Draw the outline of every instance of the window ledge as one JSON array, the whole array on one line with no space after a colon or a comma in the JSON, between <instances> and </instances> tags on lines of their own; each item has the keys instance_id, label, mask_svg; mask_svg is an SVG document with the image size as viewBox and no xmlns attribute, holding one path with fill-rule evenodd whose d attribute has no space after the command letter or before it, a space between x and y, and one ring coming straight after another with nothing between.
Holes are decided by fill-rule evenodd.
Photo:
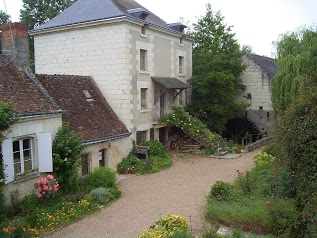
<instances>
[{"instance_id":1,"label":"window ledge","mask_svg":"<svg viewBox=\"0 0 317 238\"><path fill-rule=\"evenodd\" d=\"M152 111L148 108L143 108L145 109L140 109L140 113L144 113Z\"/></svg>"},{"instance_id":2,"label":"window ledge","mask_svg":"<svg viewBox=\"0 0 317 238\"><path fill-rule=\"evenodd\" d=\"M180 74L180 72L178 76L181 77L186 77L186 75L184 74Z\"/></svg>"},{"instance_id":3,"label":"window ledge","mask_svg":"<svg viewBox=\"0 0 317 238\"><path fill-rule=\"evenodd\" d=\"M184 47L184 43L179 43L179 46Z\"/></svg>"},{"instance_id":4,"label":"window ledge","mask_svg":"<svg viewBox=\"0 0 317 238\"><path fill-rule=\"evenodd\" d=\"M145 70L141 70L140 69L139 74L144 74L149 75L150 73L150 72Z\"/></svg>"},{"instance_id":5,"label":"window ledge","mask_svg":"<svg viewBox=\"0 0 317 238\"><path fill-rule=\"evenodd\" d=\"M140 33L140 37L147 38L149 37L147 36L149 35L145 34Z\"/></svg>"},{"instance_id":6,"label":"window ledge","mask_svg":"<svg viewBox=\"0 0 317 238\"><path fill-rule=\"evenodd\" d=\"M21 174L22 175L17 175L14 181L14 183L18 183L22 182L38 177L40 177L40 173L38 172L32 172L34 173L29 173L25 175Z\"/></svg>"}]
</instances>

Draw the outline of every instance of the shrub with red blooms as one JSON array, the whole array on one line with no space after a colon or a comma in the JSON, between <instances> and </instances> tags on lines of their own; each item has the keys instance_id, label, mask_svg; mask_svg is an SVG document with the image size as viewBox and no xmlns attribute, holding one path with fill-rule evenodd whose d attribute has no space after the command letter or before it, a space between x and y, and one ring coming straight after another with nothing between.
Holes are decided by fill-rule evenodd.
<instances>
[{"instance_id":1,"label":"shrub with red blooms","mask_svg":"<svg viewBox=\"0 0 317 238\"><path fill-rule=\"evenodd\" d=\"M53 175L46 175L48 176L40 179L39 179L35 186L37 192L37 196L39 199L43 197L50 197L59 190L59 184L57 180L55 179Z\"/></svg>"}]
</instances>

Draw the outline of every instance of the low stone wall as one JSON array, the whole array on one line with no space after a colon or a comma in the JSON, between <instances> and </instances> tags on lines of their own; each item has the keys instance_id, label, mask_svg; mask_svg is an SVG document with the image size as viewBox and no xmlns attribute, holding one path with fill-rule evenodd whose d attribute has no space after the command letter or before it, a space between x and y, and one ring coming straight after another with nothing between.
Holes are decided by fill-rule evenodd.
<instances>
[{"instance_id":1,"label":"low stone wall","mask_svg":"<svg viewBox=\"0 0 317 238\"><path fill-rule=\"evenodd\" d=\"M273 138L271 135L270 137L266 137L259 140L246 146L245 149L246 152L250 152L255 150L261 147L262 147L270 142Z\"/></svg>"}]
</instances>

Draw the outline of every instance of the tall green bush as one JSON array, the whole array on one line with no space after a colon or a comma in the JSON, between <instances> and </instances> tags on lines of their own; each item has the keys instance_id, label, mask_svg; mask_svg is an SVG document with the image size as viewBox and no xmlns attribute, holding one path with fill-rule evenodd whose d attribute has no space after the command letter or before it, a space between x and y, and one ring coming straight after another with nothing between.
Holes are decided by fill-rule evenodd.
<instances>
[{"instance_id":1,"label":"tall green bush","mask_svg":"<svg viewBox=\"0 0 317 238\"><path fill-rule=\"evenodd\" d=\"M116 185L116 180L115 171L114 171L109 168L103 167L101 167L96 169L91 173L90 173L87 179L90 186L94 188L103 187L108 188L115 187Z\"/></svg>"},{"instance_id":2,"label":"tall green bush","mask_svg":"<svg viewBox=\"0 0 317 238\"><path fill-rule=\"evenodd\" d=\"M317 211L317 196L316 192L317 184L317 139L316 135L317 127L317 88L310 86L301 89L300 95L286 112L280 120L277 131L278 155L281 166L285 167L290 175L295 185L297 192L297 218L294 220L290 235L292 237L317 237L317 221L316 217Z\"/></svg>"},{"instance_id":3,"label":"tall green bush","mask_svg":"<svg viewBox=\"0 0 317 238\"><path fill-rule=\"evenodd\" d=\"M57 178L60 184L62 189L72 190L76 188L77 184L77 176L78 170L81 164L81 160L83 156L83 151L85 147L80 136L70 130L66 124L63 124L59 129L53 142L53 164L54 172L57 174L58 178Z\"/></svg>"}]
</instances>

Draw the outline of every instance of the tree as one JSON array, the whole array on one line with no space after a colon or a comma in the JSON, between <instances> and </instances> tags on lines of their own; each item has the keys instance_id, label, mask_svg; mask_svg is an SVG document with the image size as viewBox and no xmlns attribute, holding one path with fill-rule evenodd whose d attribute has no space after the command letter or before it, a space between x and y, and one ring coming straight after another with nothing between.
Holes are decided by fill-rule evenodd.
<instances>
[{"instance_id":1,"label":"tree","mask_svg":"<svg viewBox=\"0 0 317 238\"><path fill-rule=\"evenodd\" d=\"M236 103L235 100L236 93L240 90L244 89L240 76L241 72L245 69L242 59L243 54L238 43L235 39L230 26L226 26L223 21L224 19L219 12L214 13L211 8L211 4L207 4L207 10L206 15L199 19L197 24L193 24L193 30L191 34L196 38L193 48L193 76L190 82L193 90L192 99L192 103L188 107L190 112L206 123L209 127L217 131L222 131L227 120L231 117L233 113L244 111L248 105Z\"/></svg>"},{"instance_id":2,"label":"tree","mask_svg":"<svg viewBox=\"0 0 317 238\"><path fill-rule=\"evenodd\" d=\"M298 95L300 86L304 86L309 81L315 84L317 83L317 57L316 59L317 51L317 29L311 28L303 29L299 31L283 35L281 39L277 44L277 57L276 62L278 66L279 70L278 72L271 82L271 90L274 110L279 113L283 113L294 101Z\"/></svg>"},{"instance_id":3,"label":"tree","mask_svg":"<svg viewBox=\"0 0 317 238\"><path fill-rule=\"evenodd\" d=\"M317 139L316 135L317 127L317 121L316 119L317 111L317 31L313 27L284 35L277 45L277 57L276 62L279 68L278 72L271 82L271 88L274 108L278 113L278 120L276 138L276 143L278 148L277 152L281 167L285 168L294 182L297 193L296 202L297 213L289 229L287 237L317 237L317 180L316 176L317 172Z\"/></svg>"},{"instance_id":4,"label":"tree","mask_svg":"<svg viewBox=\"0 0 317 238\"><path fill-rule=\"evenodd\" d=\"M23 0L23 5L20 11L20 21L26 23L31 31L35 27L43 24L53 18L72 4L76 1L74 0ZM29 36L30 59L30 65L34 70L34 42L33 37Z\"/></svg>"},{"instance_id":5,"label":"tree","mask_svg":"<svg viewBox=\"0 0 317 238\"><path fill-rule=\"evenodd\" d=\"M62 188L72 190L77 184L77 178L78 170L81 164L81 160L83 156L83 151L86 146L83 143L81 138L77 134L70 130L67 125L63 124L59 129L53 142L53 163L54 173L57 173L59 183L60 183Z\"/></svg>"},{"instance_id":6,"label":"tree","mask_svg":"<svg viewBox=\"0 0 317 238\"><path fill-rule=\"evenodd\" d=\"M0 25L1 25L8 22L10 19L10 15L6 14L4 11L0 10Z\"/></svg>"}]
</instances>

